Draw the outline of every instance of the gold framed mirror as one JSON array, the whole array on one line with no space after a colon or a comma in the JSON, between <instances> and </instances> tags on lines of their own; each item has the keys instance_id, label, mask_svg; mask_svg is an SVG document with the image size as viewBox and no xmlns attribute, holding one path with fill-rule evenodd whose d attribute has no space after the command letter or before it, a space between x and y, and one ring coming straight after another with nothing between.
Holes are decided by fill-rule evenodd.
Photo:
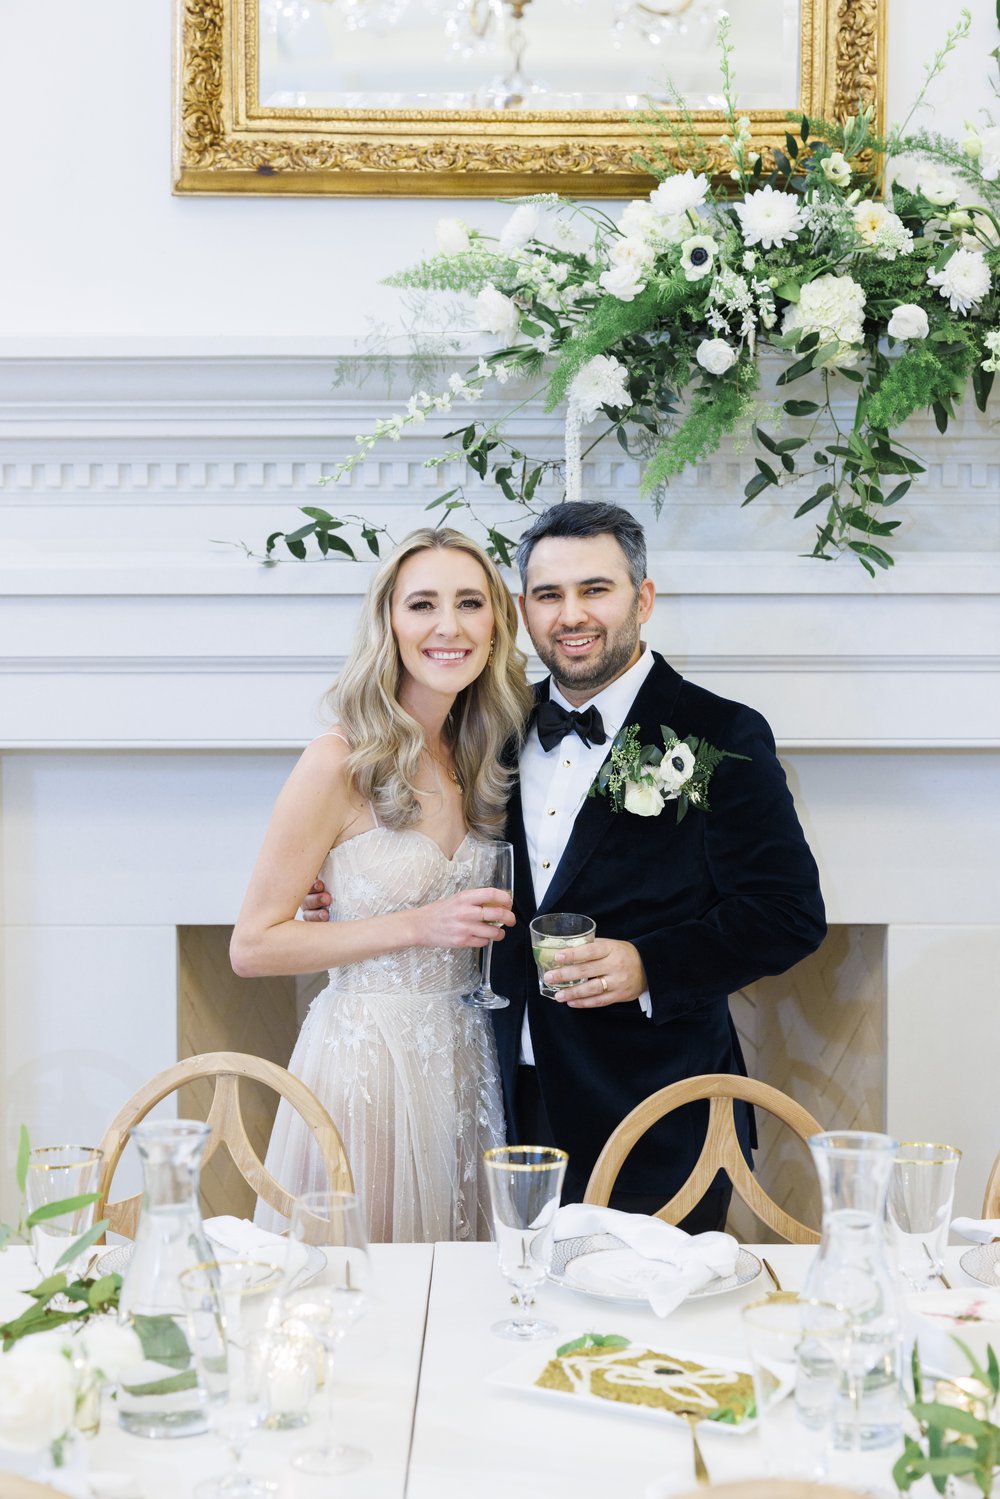
<instances>
[{"instance_id":1,"label":"gold framed mirror","mask_svg":"<svg viewBox=\"0 0 1000 1499\"><path fill-rule=\"evenodd\" d=\"M690 108L693 126L721 168L717 142L724 128L714 37L718 0L178 0L174 134L174 191L181 193L487 198L550 191L583 198L628 198L647 191L652 182L633 161L644 145L633 118L651 101L665 106L667 75ZM874 103L879 123L884 99L885 0L727 0L736 54L738 104L751 118L757 149L783 148L788 111L835 119Z\"/></svg>"}]
</instances>

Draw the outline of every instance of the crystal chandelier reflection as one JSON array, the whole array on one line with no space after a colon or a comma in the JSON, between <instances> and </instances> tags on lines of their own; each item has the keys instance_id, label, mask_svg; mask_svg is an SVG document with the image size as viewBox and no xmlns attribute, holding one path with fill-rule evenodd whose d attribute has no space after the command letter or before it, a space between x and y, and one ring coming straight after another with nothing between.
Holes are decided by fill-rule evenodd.
<instances>
[{"instance_id":1,"label":"crystal chandelier reflection","mask_svg":"<svg viewBox=\"0 0 1000 1499\"><path fill-rule=\"evenodd\" d=\"M612 29L615 45L621 45L626 31L636 32L649 44L657 46L670 38L685 34L695 13L702 26L706 27L713 23L717 11L698 0L612 0L613 20Z\"/></svg>"}]
</instances>

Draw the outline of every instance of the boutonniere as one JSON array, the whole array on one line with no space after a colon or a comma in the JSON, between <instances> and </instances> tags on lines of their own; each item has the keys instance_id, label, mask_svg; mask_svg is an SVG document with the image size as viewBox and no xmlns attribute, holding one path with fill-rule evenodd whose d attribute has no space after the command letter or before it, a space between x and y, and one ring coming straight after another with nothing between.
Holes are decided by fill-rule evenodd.
<instances>
[{"instance_id":1,"label":"boutonniere","mask_svg":"<svg viewBox=\"0 0 1000 1499\"><path fill-rule=\"evenodd\" d=\"M631 724L622 729L615 738L610 754L587 795L608 795L616 811L626 810L640 816L658 816L667 801L677 801L677 823L683 820L691 804L705 812L710 810L708 795L709 784L716 768L726 758L749 760L746 756L718 748L690 734L682 740L672 729L661 725L664 746L640 744L638 724Z\"/></svg>"}]
</instances>

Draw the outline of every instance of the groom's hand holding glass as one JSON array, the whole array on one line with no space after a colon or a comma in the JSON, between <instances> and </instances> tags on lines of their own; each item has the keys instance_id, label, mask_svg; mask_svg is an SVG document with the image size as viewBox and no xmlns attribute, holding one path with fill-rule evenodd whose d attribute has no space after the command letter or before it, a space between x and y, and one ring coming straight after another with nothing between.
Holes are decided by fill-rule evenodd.
<instances>
[{"instance_id":1,"label":"groom's hand holding glass","mask_svg":"<svg viewBox=\"0 0 1000 1499\"><path fill-rule=\"evenodd\" d=\"M546 983L557 989L554 1002L565 1004L572 1008L594 1008L635 1001L648 989L647 977L638 951L631 943L598 937L580 947L568 947L553 954L552 965L544 975ZM572 986L560 990L559 985Z\"/></svg>"}]
</instances>

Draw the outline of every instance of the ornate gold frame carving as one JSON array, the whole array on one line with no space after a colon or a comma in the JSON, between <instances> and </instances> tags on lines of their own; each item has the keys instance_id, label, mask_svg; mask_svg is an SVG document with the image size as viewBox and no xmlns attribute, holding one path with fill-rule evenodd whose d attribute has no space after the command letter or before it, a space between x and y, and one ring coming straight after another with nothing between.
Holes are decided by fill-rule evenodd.
<instances>
[{"instance_id":1,"label":"ornate gold frame carving","mask_svg":"<svg viewBox=\"0 0 1000 1499\"><path fill-rule=\"evenodd\" d=\"M549 191L587 198L628 198L648 191L651 182L632 162L642 143L626 112L536 112L500 117L494 112L282 110L260 106L257 93L257 0L177 0L174 137L174 189L177 193L381 196L490 197ZM788 107L819 117L843 117L872 102L881 126L884 92L886 0L801 0L801 96ZM749 111L758 148L783 147L786 119L782 111ZM719 113L699 110L694 117L714 165L724 166L717 141L723 127Z\"/></svg>"}]
</instances>

